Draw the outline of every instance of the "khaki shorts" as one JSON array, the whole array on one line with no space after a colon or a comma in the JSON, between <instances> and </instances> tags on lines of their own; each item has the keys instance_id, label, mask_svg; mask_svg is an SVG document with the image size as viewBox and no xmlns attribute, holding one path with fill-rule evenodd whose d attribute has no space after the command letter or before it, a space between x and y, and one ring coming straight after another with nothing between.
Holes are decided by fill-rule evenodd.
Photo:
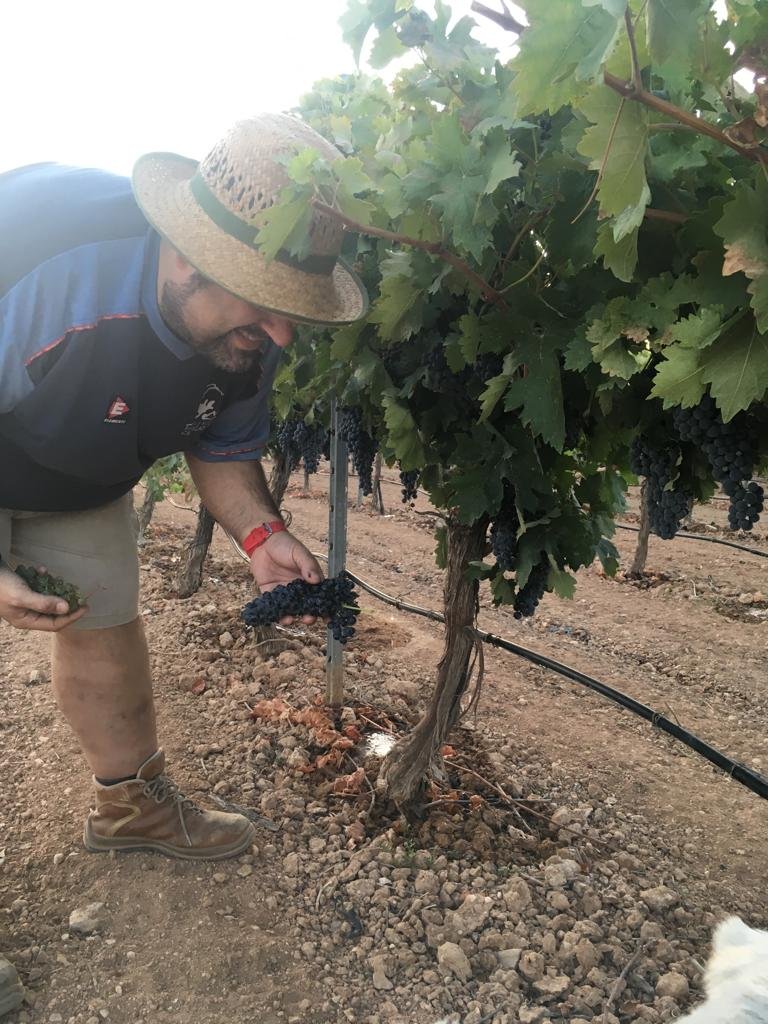
<instances>
[{"instance_id":1,"label":"khaki shorts","mask_svg":"<svg viewBox=\"0 0 768 1024\"><path fill-rule=\"evenodd\" d=\"M130 493L115 501L95 509L77 512L30 512L0 509L0 555L11 569L20 564L45 567L51 573L76 585L87 600L89 611L68 629L99 629L128 623L138 616L139 568L136 541L136 519L133 508L133 499Z\"/></svg>"}]
</instances>

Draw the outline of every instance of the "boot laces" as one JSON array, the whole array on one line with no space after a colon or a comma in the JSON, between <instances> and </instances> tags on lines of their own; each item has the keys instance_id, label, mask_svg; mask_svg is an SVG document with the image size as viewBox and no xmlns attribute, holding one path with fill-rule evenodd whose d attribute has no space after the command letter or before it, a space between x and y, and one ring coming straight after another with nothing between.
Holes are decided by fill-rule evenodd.
<instances>
[{"instance_id":1,"label":"boot laces","mask_svg":"<svg viewBox=\"0 0 768 1024\"><path fill-rule=\"evenodd\" d=\"M144 794L159 804L169 801L181 807L181 808L202 816L203 811L164 774L159 774L144 784Z\"/></svg>"}]
</instances>

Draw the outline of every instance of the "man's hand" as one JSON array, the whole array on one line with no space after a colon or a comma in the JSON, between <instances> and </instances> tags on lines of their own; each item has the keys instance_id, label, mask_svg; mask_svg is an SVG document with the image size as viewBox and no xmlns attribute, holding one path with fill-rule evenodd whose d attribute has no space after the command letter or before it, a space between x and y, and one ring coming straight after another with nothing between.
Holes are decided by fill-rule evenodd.
<instances>
[{"instance_id":1,"label":"man's hand","mask_svg":"<svg viewBox=\"0 0 768 1024\"><path fill-rule=\"evenodd\" d=\"M16 628L52 632L58 632L82 617L88 609L84 606L73 613L69 613L69 606L63 599L52 596L39 594L30 589L17 574L5 567L0 567L0 617Z\"/></svg>"},{"instance_id":2,"label":"man's hand","mask_svg":"<svg viewBox=\"0 0 768 1024\"><path fill-rule=\"evenodd\" d=\"M289 533L285 531L273 534L266 542L255 549L250 557L251 569L254 579L262 592L267 592L279 585L285 585L298 578L312 584L319 584L323 578L323 573L317 561L308 549ZM307 624L313 624L317 619L312 616L303 616L301 621ZM289 624L294 621L292 617L285 617L280 620L281 624Z\"/></svg>"}]
</instances>

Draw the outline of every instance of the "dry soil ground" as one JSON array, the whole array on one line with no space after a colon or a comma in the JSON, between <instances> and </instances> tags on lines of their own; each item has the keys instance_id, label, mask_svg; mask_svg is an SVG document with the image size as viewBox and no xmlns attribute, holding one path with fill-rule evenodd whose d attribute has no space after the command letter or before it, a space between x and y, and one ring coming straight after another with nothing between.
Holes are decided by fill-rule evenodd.
<instances>
[{"instance_id":1,"label":"dry soil ground","mask_svg":"<svg viewBox=\"0 0 768 1024\"><path fill-rule=\"evenodd\" d=\"M768 805L679 744L585 689L507 654L488 648L480 710L457 734L455 760L444 786L457 797L434 807L428 823L406 827L363 786L361 794L334 794L331 773L302 770L322 749L303 725L250 714L257 701L279 698L293 711L310 705L324 681L321 631L285 642L283 654L263 662L237 615L251 591L241 561L218 530L199 594L179 601L171 589L181 547L192 531L194 515L165 502L157 511L142 557L143 605L153 657L162 735L173 775L192 796L244 805L261 818L254 851L234 862L199 866L142 854L107 857L85 854L79 838L89 799L89 774L49 692L46 640L0 626L0 948L17 965L30 997L9 1022L229 1024L342 1021L432 1023L443 1015L462 1024L567 1021L667 1021L700 995L700 972L712 923L725 912L738 912L758 928L768 926ZM768 560L702 542L652 540L645 584L606 579L595 566L581 572L574 602L547 596L533 622L520 623L482 599L481 625L594 675L662 712L749 766L768 775ZM440 627L363 597L362 629L347 651L349 709L331 725L403 730L423 706L441 647ZM349 510L349 568L387 592L439 610L441 575L434 563L431 518L402 508L396 484L384 483L387 517ZM295 480L286 499L297 534L318 551L327 543L326 476L319 475L305 498ZM100 930L82 939L68 929L71 910L103 902ZM700 528L723 526L723 509L717 504L696 511ZM339 773L377 764L352 748ZM636 536L620 531L617 542L628 563ZM626 988L615 981L634 956ZM768 550L764 529L749 542ZM490 783L524 803L510 805Z\"/></svg>"}]
</instances>

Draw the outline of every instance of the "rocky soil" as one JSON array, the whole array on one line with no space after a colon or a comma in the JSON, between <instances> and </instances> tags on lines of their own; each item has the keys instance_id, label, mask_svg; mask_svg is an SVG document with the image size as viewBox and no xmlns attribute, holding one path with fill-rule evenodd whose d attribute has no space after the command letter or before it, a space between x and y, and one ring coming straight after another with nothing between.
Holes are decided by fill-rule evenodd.
<instances>
[{"instance_id":1,"label":"rocky soil","mask_svg":"<svg viewBox=\"0 0 768 1024\"><path fill-rule=\"evenodd\" d=\"M265 660L237 614L251 593L240 560L218 533L201 592L183 603L171 591L180 545L192 529L193 517L166 504L158 513L143 554L143 613L151 640L161 727L173 775L197 800L246 810L258 826L258 841L247 856L213 865L177 863L153 855L90 856L79 845L89 781L73 740L53 704L41 640L0 627L0 953L16 964L28 997L4 1024L137 1024L142 1021L207 1024L360 1022L366 1024L666 1023L702 997L701 978L712 927L725 913L739 913L754 927L768 926L768 819L765 804L644 724L588 693L498 652L488 652L480 711L455 732L422 820L406 821L375 790L382 746L404 733L424 706L440 644L439 628L364 598L360 634L348 647L345 707L333 713L324 708L324 634L319 628L284 633L280 653ZM724 549L702 554L685 543L652 549L652 571L669 577L646 589L606 580L594 570L581 574L576 604L547 599L537 620L514 636L674 714L753 766L766 768L766 623L728 619L715 606L717 599L765 592L765 568ZM438 608L440 577L431 558L432 538L419 516L395 509L389 519L350 511L351 567L374 583ZM326 512L321 495L303 500L293 491L296 532L322 547ZM506 636L517 627L483 602L483 625Z\"/></svg>"}]
</instances>

